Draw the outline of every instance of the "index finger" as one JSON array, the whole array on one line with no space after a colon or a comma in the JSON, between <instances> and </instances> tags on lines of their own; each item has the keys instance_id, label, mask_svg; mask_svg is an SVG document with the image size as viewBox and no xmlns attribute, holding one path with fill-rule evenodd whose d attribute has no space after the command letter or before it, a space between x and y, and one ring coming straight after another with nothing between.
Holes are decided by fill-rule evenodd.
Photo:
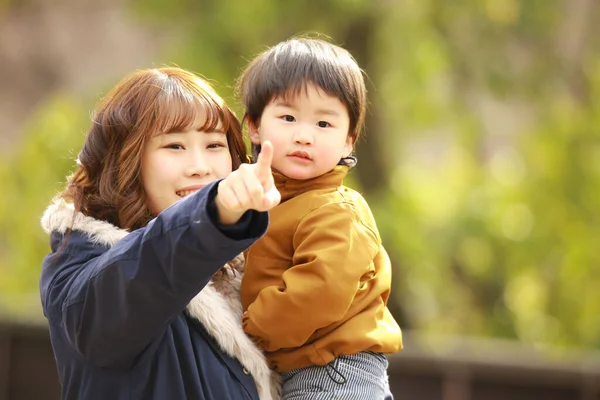
<instances>
[{"instance_id":1,"label":"index finger","mask_svg":"<svg viewBox=\"0 0 600 400\"><path fill-rule=\"evenodd\" d=\"M263 183L267 182L271 177L271 164L273 156L273 146L270 141L266 141L261 144L261 149L256 163L257 167L257 175L260 181Z\"/></svg>"}]
</instances>

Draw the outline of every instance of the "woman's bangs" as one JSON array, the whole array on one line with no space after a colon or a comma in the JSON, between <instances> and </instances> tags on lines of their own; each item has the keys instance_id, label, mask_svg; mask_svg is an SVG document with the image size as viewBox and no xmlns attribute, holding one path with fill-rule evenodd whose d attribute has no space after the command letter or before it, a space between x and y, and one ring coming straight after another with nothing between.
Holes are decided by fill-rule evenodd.
<instances>
[{"instance_id":1,"label":"woman's bangs","mask_svg":"<svg viewBox=\"0 0 600 400\"><path fill-rule=\"evenodd\" d=\"M155 112L156 134L175 132L183 132L191 129L195 130L208 132L217 130L225 132L229 129L229 122L225 115L222 105L209 95L196 91L186 90L180 87L180 90L176 90L159 97L156 103Z\"/></svg>"}]
</instances>

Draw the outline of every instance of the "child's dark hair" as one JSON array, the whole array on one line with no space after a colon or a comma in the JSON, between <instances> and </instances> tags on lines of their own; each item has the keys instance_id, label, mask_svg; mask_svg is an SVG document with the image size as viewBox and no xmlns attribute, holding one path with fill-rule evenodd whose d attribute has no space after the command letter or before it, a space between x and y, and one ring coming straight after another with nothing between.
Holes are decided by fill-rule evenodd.
<instances>
[{"instance_id":1,"label":"child's dark hair","mask_svg":"<svg viewBox=\"0 0 600 400\"><path fill-rule=\"evenodd\" d=\"M352 55L345 49L321 39L301 37L296 37L280 43L263 52L253 59L243 72L238 81L238 93L245 111L244 119L258 127L263 111L270 101L277 97L295 96L311 82L328 94L337 98L346 106L350 119L348 135L356 142L363 127L366 110L366 90L363 74Z\"/></svg>"},{"instance_id":2,"label":"child's dark hair","mask_svg":"<svg viewBox=\"0 0 600 400\"><path fill-rule=\"evenodd\" d=\"M107 221L123 229L133 230L145 226L153 216L148 206L140 174L142 154L146 142L156 134L188 129L200 115L207 117L205 123L199 130L210 131L219 125L226 134L231 155L233 169L237 169L241 163L248 161L240 123L233 112L206 81L190 72L179 68L168 67L138 71L125 78L104 97L93 118L93 123L79 156L77 169L68 179L68 186L60 196L73 202L75 210L94 218Z\"/></svg>"}]
</instances>

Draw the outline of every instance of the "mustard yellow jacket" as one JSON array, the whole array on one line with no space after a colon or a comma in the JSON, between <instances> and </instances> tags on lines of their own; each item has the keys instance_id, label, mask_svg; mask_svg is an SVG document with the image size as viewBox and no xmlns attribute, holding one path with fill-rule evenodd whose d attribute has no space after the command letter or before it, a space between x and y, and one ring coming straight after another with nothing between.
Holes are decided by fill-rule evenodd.
<instances>
[{"instance_id":1,"label":"mustard yellow jacket","mask_svg":"<svg viewBox=\"0 0 600 400\"><path fill-rule=\"evenodd\" d=\"M274 173L276 185L282 196L282 203L271 211L270 224L267 233L246 252L246 269L241 288L242 305L247 312L243 319L244 330L265 350L271 367L281 372L311 365L325 365L340 355L353 354L360 351L392 353L402 349L401 330L386 306L391 286L391 267L389 257L384 249L372 214L364 198L359 193L341 185L349 167L339 166L332 171L314 179L302 181L290 179L278 173Z\"/></svg>"}]
</instances>

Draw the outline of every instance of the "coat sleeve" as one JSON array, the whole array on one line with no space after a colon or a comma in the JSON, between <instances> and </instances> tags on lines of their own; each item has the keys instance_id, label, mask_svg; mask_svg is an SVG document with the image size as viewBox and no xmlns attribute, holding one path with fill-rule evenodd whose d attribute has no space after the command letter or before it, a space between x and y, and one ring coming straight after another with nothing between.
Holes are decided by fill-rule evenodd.
<instances>
[{"instance_id":1,"label":"coat sleeve","mask_svg":"<svg viewBox=\"0 0 600 400\"><path fill-rule=\"evenodd\" d=\"M373 260L379 248L379 237L361 222L352 204L343 203L326 205L308 214L300 223L294 236L294 247L293 266L282 275L284 287L269 286L262 289L255 300L249 307L243 321L245 331L254 338L261 347L268 351L276 351L280 349L298 347L306 343L315 331L343 319L352 303L353 299L361 284L361 279L371 270Z\"/></svg>"},{"instance_id":2,"label":"coat sleeve","mask_svg":"<svg viewBox=\"0 0 600 400\"><path fill-rule=\"evenodd\" d=\"M146 346L163 332L172 318L181 313L189 302L224 264L235 257L263 234L267 227L268 215L250 210L245 220L246 229L241 234L230 227L227 236L217 228L207 210L216 193L217 182L168 208L144 228L133 232L109 249L82 239L82 233L74 231L65 248L54 253L45 263L53 273L41 281L44 307L48 319L61 326L67 339L83 357L102 367L127 367ZM237 240L231 238L232 232Z\"/></svg>"}]
</instances>

